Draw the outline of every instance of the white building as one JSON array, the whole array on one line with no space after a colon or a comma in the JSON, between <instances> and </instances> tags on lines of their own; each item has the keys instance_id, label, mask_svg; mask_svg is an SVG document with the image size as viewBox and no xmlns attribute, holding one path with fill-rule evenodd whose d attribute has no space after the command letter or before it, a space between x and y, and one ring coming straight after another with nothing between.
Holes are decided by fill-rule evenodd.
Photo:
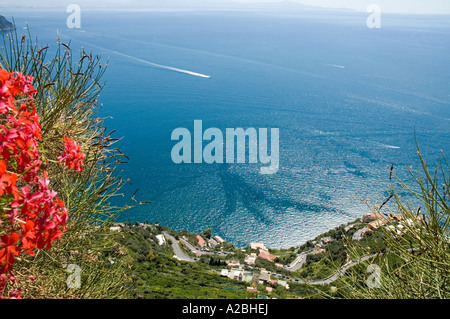
<instances>
[{"instance_id":1,"label":"white building","mask_svg":"<svg viewBox=\"0 0 450 319\"><path fill-rule=\"evenodd\" d=\"M254 265L256 261L257 255L255 253L251 253L251 254L246 256L244 262L249 265Z\"/></svg>"},{"instance_id":2,"label":"white building","mask_svg":"<svg viewBox=\"0 0 450 319\"><path fill-rule=\"evenodd\" d=\"M243 269L237 268L233 268L229 271L228 278L236 280L242 281L243 277Z\"/></svg>"},{"instance_id":3,"label":"white building","mask_svg":"<svg viewBox=\"0 0 450 319\"><path fill-rule=\"evenodd\" d=\"M214 236L214 238L215 238L217 242L222 243L225 241L219 236Z\"/></svg>"},{"instance_id":4,"label":"white building","mask_svg":"<svg viewBox=\"0 0 450 319\"><path fill-rule=\"evenodd\" d=\"M158 241L159 245L162 245L166 243L166 240L163 234L158 234L160 235L156 235L156 237Z\"/></svg>"},{"instance_id":5,"label":"white building","mask_svg":"<svg viewBox=\"0 0 450 319\"><path fill-rule=\"evenodd\" d=\"M251 249L254 250L260 249L268 251L267 250L267 249L264 244L265 243L251 243L250 246Z\"/></svg>"},{"instance_id":6,"label":"white building","mask_svg":"<svg viewBox=\"0 0 450 319\"><path fill-rule=\"evenodd\" d=\"M260 281L266 282L270 281L270 272L266 271L268 270L262 269L261 270L260 275L259 280L260 278Z\"/></svg>"}]
</instances>

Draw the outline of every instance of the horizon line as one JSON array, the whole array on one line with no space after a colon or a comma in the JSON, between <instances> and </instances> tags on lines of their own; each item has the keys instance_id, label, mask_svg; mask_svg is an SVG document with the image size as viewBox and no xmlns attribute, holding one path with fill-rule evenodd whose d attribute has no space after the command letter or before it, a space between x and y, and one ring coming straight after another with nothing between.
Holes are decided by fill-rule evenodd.
<instances>
[{"instance_id":1,"label":"horizon line","mask_svg":"<svg viewBox=\"0 0 450 319\"><path fill-rule=\"evenodd\" d=\"M274 9L269 6L277 3L244 3L234 6L196 6L180 6L178 7L162 6L139 8L131 8L124 5L122 6L110 6L106 7L100 6L80 6L85 10L93 11L136 12L157 12L180 11L199 11L203 10L208 11L258 11L272 9ZM298 10L288 12L291 13L299 13L307 11L326 12L343 12L343 11L355 13L368 13L364 10L361 10L344 7L337 8L320 6L306 5L294 2L288 2L294 5L298 5ZM46 11L58 11L66 6L62 4L61 6L34 6L10 4L12 5L3 5L2 10L14 10L18 9ZM409 15L432 16L449 16L450 12L428 12L424 13L420 12L383 11L383 14L396 15ZM277 11L276 13L281 13L288 8L276 7Z\"/></svg>"}]
</instances>

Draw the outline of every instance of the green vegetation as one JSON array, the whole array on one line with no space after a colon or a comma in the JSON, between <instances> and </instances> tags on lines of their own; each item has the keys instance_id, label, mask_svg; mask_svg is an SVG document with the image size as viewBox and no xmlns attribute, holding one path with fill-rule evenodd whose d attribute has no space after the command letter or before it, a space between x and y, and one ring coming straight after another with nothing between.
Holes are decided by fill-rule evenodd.
<instances>
[{"instance_id":1,"label":"green vegetation","mask_svg":"<svg viewBox=\"0 0 450 319\"><path fill-rule=\"evenodd\" d=\"M368 224L358 220L335 228L296 248L270 250L278 256L275 262L286 264L290 263L301 253L307 253L306 261L298 271L294 272L278 267L272 262L259 258L253 266L244 266L244 270L257 272L262 269L278 274L272 278L279 280L289 280L290 290L276 284L255 284L259 294L279 298L449 298L448 283L450 271L449 265L448 200L449 178L446 174L449 168L447 162L439 163L433 174L431 174L419 151L421 166L417 175L411 173L418 185L418 189L413 190L399 180L399 185L414 193L426 207L413 209L404 203L391 183L390 191L396 208L395 213L386 205L374 208L376 229L366 231L361 239L354 241L353 236L357 231L366 229ZM200 281L205 285L198 288L198 279L188 284L197 287L191 290L183 284L171 284L166 294L156 295L150 283L144 280L138 291L147 291L146 297L153 298L165 297L198 298L201 290L205 298L239 298L245 295L238 289L250 285L218 276L218 270L225 268L225 257L203 256L199 263L185 263L172 260L167 268L177 283L184 273L190 273L193 278L201 273L209 278L208 282ZM249 247L243 250L232 248L226 259L240 261L243 265L244 257L252 252ZM340 273L336 281L331 282L327 285L318 285L314 282L323 280L339 272L346 265L345 274ZM381 285L377 286L373 276L377 269L372 266L379 265ZM156 274L156 288L166 284ZM144 265L158 274L157 268L153 268L148 262ZM273 290L270 296L264 289L271 286ZM191 234L183 234L187 238L196 238ZM220 293L221 289L229 290L228 294ZM140 270L133 274L139 277ZM308 283L301 283L304 278ZM294 282L292 278L300 278Z\"/></svg>"},{"instance_id":2,"label":"green vegetation","mask_svg":"<svg viewBox=\"0 0 450 319\"><path fill-rule=\"evenodd\" d=\"M242 282L221 276L220 271L226 267L228 261L237 260L243 265L245 257L252 252L249 248L241 250L226 242L209 248L215 255L203 255L195 262L177 261L170 243L160 244L156 236L166 231L173 235L187 255L197 257L182 241L185 240L198 247L197 235L184 230L177 231L155 224L126 223L113 230L117 216L130 206L115 207L111 202L124 184L118 171L118 164L127 157L113 146L118 141L107 133L102 119L98 117L98 96L103 86L101 79L105 69L99 58L83 51L75 58L69 45L58 41L55 56L47 57L48 49L33 42L29 35L21 37L14 33L4 34L4 44L0 52L0 66L8 71L17 71L35 76L34 84L38 92L35 99L42 126L42 152L45 156L43 164L51 177L52 187L66 203L69 215L67 230L61 238L55 242L51 250L41 250L33 256L27 256L17 261L15 274L21 283L24 298L248 298L264 297L285 298L449 298L450 263L449 230L450 219L449 210L450 166L444 157L433 170L428 167L419 150L420 164L416 172L409 170L417 185L410 187L398 179L391 169L391 175L397 183L391 181L388 200L379 207L374 207L372 212L386 216L378 219L382 226L365 234L361 240L352 240L353 235L368 225L360 220L335 228L300 246L287 249L270 250L277 258L274 263L258 257L254 266L244 265L244 272L259 272L263 269L276 274L276 279L289 281L289 290L278 283ZM57 162L51 160L61 154L64 147L62 139L66 136L75 138L86 154L84 171L76 174L63 169ZM81 289L71 289L67 287L68 265L76 265L82 269ZM313 281L326 279L351 263L351 267L331 285L315 286ZM373 273L366 270L374 263L380 267L380 285L374 288L366 284ZM417 208L404 202L397 191L398 186L408 191L421 202ZM290 265L301 253L307 253L306 260L300 269L294 272L274 264ZM207 229L200 235L207 241L213 237L213 229ZM288 280L294 278L307 280L309 284ZM257 293L247 292L247 287L256 287ZM270 294L266 287L274 288Z\"/></svg>"},{"instance_id":3,"label":"green vegetation","mask_svg":"<svg viewBox=\"0 0 450 319\"><path fill-rule=\"evenodd\" d=\"M83 51L77 56L66 43L57 42L54 56L48 56L49 48L40 46L37 42L32 41L30 34L21 36L14 31L10 33L3 33L3 44L0 51L0 67L10 72L16 71L34 76L33 84L38 92L34 98L42 129L42 141L40 146L43 159L42 167L47 171L51 181L51 187L65 203L68 210L67 230L60 240L55 241L52 250L39 250L35 256L26 256L16 263L15 274L20 281L24 298L110 298L125 297L122 283L117 281L123 271L123 265L119 262L112 263L108 252L114 244L106 234L108 227L127 206L117 207L111 204L111 199L118 195L124 182L118 174L117 165L124 157L118 149L114 148L115 139L105 132L102 119L96 115L99 109L98 96L103 86L101 79L105 69L98 57ZM85 155L83 172L68 172L55 160L64 150L63 137L75 138ZM83 274L81 284L84 289L68 289L66 282L68 275L67 268L70 263L81 267ZM30 276L35 278L32 282Z\"/></svg>"},{"instance_id":4,"label":"green vegetation","mask_svg":"<svg viewBox=\"0 0 450 319\"><path fill-rule=\"evenodd\" d=\"M368 260L351 269L337 285L338 289L337 296L341 298L390 298L397 299L410 298L429 299L450 297L449 281L450 277L450 249L449 234L450 212L449 207L450 167L444 156L434 169L430 168L425 161L418 146L420 164L414 173L412 169L408 169L416 184L412 186L407 185L392 172L393 176L401 188L409 191L417 198L420 204L416 207L404 202L401 198L392 181L390 185L390 191L394 200L394 205L400 221L395 224L396 228L384 227L382 241L383 250L374 259ZM365 270L373 263L380 267L379 276L379 285L375 288L367 286L370 273ZM367 250L353 242L349 247L352 256L359 259ZM374 212L382 212L380 208L376 207ZM392 212L385 206L385 212Z\"/></svg>"},{"instance_id":5,"label":"green vegetation","mask_svg":"<svg viewBox=\"0 0 450 319\"><path fill-rule=\"evenodd\" d=\"M214 269L216 265L210 265L200 262L195 263L179 261L172 257L173 253L170 244L159 245L155 236L161 233L162 229L151 225L144 227L128 224L120 232L114 235L122 250L127 251L127 256L123 258L130 264L126 272L130 279L130 283L128 287L131 298L145 298L149 299L172 298L248 298L252 295L246 293L246 284L222 277Z\"/></svg>"},{"instance_id":6,"label":"green vegetation","mask_svg":"<svg viewBox=\"0 0 450 319\"><path fill-rule=\"evenodd\" d=\"M316 291L305 285L294 282L290 283L291 288L288 290L281 285L257 284L230 279L220 275L220 271L227 268L226 262L229 258L207 255L202 256L198 262L185 262L173 258L173 251L169 242L159 246L156 236L164 230L174 235L180 236L179 232L160 226L145 224L135 224L125 223L119 232L109 234L117 243L115 248L116 254L120 255L121 262L128 265L125 270L127 280L126 287L127 292L131 298L157 299L164 298L231 298L235 299L248 298L304 298L311 297ZM274 267L274 264L258 258L259 265L267 267ZM234 248L231 252L230 260L236 260L236 254L243 253L239 250ZM247 287L256 287L257 293L247 292ZM272 287L273 291L269 294L265 287ZM187 237L195 234L183 232ZM291 275L288 271L282 270L287 275ZM258 268L253 269L259 273Z\"/></svg>"}]
</instances>

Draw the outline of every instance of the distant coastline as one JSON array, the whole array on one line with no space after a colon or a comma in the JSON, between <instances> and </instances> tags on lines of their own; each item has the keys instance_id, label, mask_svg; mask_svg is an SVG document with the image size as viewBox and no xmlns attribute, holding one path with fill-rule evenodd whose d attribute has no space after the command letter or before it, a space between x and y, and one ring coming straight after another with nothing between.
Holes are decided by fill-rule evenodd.
<instances>
[{"instance_id":1,"label":"distant coastline","mask_svg":"<svg viewBox=\"0 0 450 319\"><path fill-rule=\"evenodd\" d=\"M0 16L0 31L10 31L15 30L15 26L10 22L3 16Z\"/></svg>"}]
</instances>

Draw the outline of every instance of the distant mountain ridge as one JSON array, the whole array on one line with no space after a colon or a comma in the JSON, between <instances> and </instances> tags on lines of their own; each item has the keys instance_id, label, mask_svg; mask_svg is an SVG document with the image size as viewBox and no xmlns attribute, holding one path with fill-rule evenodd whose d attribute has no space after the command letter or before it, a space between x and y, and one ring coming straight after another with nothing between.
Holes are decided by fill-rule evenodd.
<instances>
[{"instance_id":1,"label":"distant mountain ridge","mask_svg":"<svg viewBox=\"0 0 450 319\"><path fill-rule=\"evenodd\" d=\"M292 10L297 11L311 10L315 11L320 10L329 10L329 8L325 8L318 6L306 5L290 0L283 0L276 2L251 2L228 0L163 0L148 0L144 2L140 0L129 0L125 2L122 0L99 0L94 2L86 0L79 0L77 3L83 8L97 9L122 10L129 10L133 11L138 10L171 10L179 9L183 10L187 9L228 10L275 10L288 11ZM7 4L5 8L52 9L62 10L74 1L68 0L49 0L43 3L32 0L22 0L20 4L16 3Z\"/></svg>"},{"instance_id":2,"label":"distant mountain ridge","mask_svg":"<svg viewBox=\"0 0 450 319\"><path fill-rule=\"evenodd\" d=\"M0 16L0 31L3 31L14 30L15 28L13 24L7 20L6 19L4 16Z\"/></svg>"}]
</instances>

